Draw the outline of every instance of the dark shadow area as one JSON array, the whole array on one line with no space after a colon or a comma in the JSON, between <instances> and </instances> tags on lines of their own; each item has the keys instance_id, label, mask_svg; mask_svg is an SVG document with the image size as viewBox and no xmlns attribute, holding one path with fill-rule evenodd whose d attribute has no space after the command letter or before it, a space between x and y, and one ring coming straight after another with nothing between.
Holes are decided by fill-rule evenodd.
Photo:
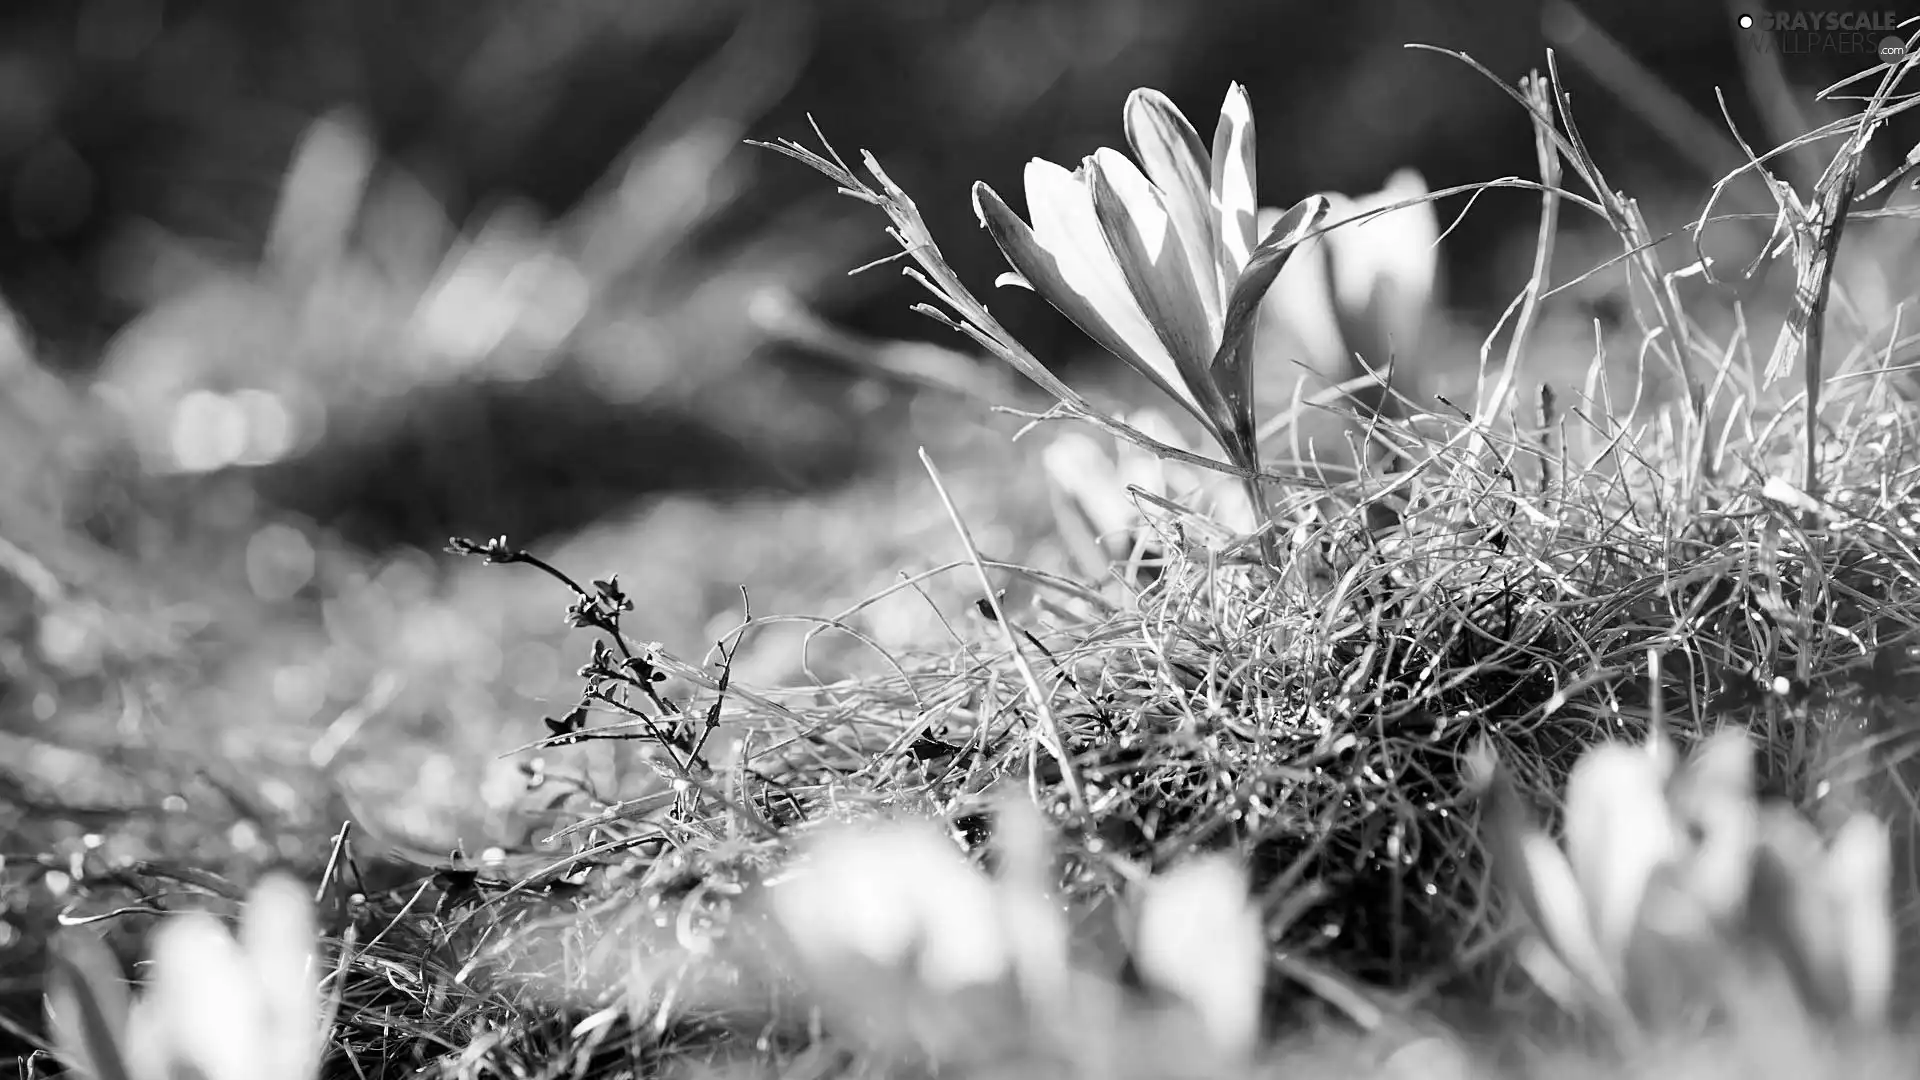
<instances>
[{"instance_id":1,"label":"dark shadow area","mask_svg":"<svg viewBox=\"0 0 1920 1080\"><path fill-rule=\"evenodd\" d=\"M451 536L511 535L517 543L534 543L566 534L653 495L697 491L723 499L738 495L806 492L846 482L861 467L865 432L860 424L819 425L800 435L763 432L696 409L610 403L572 372L564 371L529 383L473 382L418 389L391 401L315 452L253 470L252 485L267 502L312 520L353 545L377 552L405 545L435 551ZM822 406L840 391L829 383L790 391L796 407ZM152 481L148 498L168 503L167 486L191 489L206 480Z\"/></svg>"}]
</instances>

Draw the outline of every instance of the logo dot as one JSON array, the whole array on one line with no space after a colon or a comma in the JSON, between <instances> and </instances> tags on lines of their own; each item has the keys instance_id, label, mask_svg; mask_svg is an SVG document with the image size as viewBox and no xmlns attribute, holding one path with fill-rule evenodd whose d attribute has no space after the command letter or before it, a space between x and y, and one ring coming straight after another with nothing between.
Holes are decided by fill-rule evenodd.
<instances>
[{"instance_id":1,"label":"logo dot","mask_svg":"<svg viewBox=\"0 0 1920 1080\"><path fill-rule=\"evenodd\" d=\"M1738 25L1743 29L1751 29L1755 22L1754 17L1750 14L1743 14L1738 17Z\"/></svg>"},{"instance_id":2,"label":"logo dot","mask_svg":"<svg viewBox=\"0 0 1920 1080\"><path fill-rule=\"evenodd\" d=\"M1907 52L1906 42L1896 36L1890 35L1879 41L1878 50L1880 58L1883 62L1891 64L1900 62L1905 56Z\"/></svg>"}]
</instances>

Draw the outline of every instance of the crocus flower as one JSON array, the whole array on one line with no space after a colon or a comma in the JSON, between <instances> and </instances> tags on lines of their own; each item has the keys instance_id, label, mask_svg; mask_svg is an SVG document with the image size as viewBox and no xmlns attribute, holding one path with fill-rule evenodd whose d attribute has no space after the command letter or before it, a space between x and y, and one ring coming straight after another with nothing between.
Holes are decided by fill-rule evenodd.
<instances>
[{"instance_id":1,"label":"crocus flower","mask_svg":"<svg viewBox=\"0 0 1920 1080\"><path fill-rule=\"evenodd\" d=\"M796 864L766 887L762 908L805 984L847 1025L877 1048L918 1047L944 1057L982 1052L988 1037L1018 1042L1027 1036L1026 1025L1057 1001L1067 966L1067 925L1038 873L1019 870L1028 853L1000 844L1005 870L997 880L972 867L938 825L921 819L831 828L809 841ZM1003 811L998 819L1020 836L1018 817Z\"/></svg>"},{"instance_id":2,"label":"crocus flower","mask_svg":"<svg viewBox=\"0 0 1920 1080\"><path fill-rule=\"evenodd\" d=\"M60 943L49 985L48 1006L61 1055L96 1080L165 1080L187 1074L210 1080L308 1080L317 1075L324 1045L314 960L317 933L312 903L300 883L276 874L263 880L249 895L238 939L210 914L194 913L171 917L155 931L151 951L152 979L139 997L129 995L112 958L96 940L78 937Z\"/></svg>"},{"instance_id":3,"label":"crocus flower","mask_svg":"<svg viewBox=\"0 0 1920 1080\"><path fill-rule=\"evenodd\" d=\"M804 964L819 974L831 973L851 959L883 970L897 970L939 994L996 982L1008 975L1012 961L1001 922L1000 901L991 881L967 864L948 839L927 822L902 822L864 828L845 828L824 834L811 843L802 862L770 890L771 911Z\"/></svg>"},{"instance_id":4,"label":"crocus flower","mask_svg":"<svg viewBox=\"0 0 1920 1080\"><path fill-rule=\"evenodd\" d=\"M1210 152L1190 123L1162 93L1136 89L1125 106L1124 127L1138 162L1110 148L1099 149L1074 170L1036 158L1025 170L1029 225L984 183L974 185L975 210L1016 272L1001 279L1036 291L1108 351L1142 373L1201 422L1237 466L1257 471L1253 408L1253 339L1259 304L1297 242L1315 228L1327 211L1327 199L1311 196L1281 216L1263 238L1259 230L1252 111L1245 89L1235 83L1226 96Z\"/></svg>"},{"instance_id":5,"label":"crocus flower","mask_svg":"<svg viewBox=\"0 0 1920 1080\"><path fill-rule=\"evenodd\" d=\"M1357 365L1380 369L1417 346L1428 329L1438 284L1439 220L1430 201L1417 201L1430 193L1422 176L1411 168L1394 172L1381 190L1356 197L1328 193L1330 227L1324 233L1303 243L1283 270L1267 297L1266 314L1307 354L1304 358L1324 372L1358 373ZM1262 225L1281 220L1279 209L1262 209Z\"/></svg>"},{"instance_id":6,"label":"crocus flower","mask_svg":"<svg viewBox=\"0 0 1920 1080\"><path fill-rule=\"evenodd\" d=\"M1193 859L1147 881L1135 921L1132 951L1144 981L1181 998L1194 1008L1218 1051L1239 1056L1252 1052L1258 1037L1267 964L1267 947L1262 917L1250 898L1246 872L1225 856L1211 855Z\"/></svg>"},{"instance_id":7,"label":"crocus flower","mask_svg":"<svg viewBox=\"0 0 1920 1080\"><path fill-rule=\"evenodd\" d=\"M1802 817L1777 806L1764 813L1751 900L1751 920L1761 937L1774 943L1780 960L1813 1013L1823 1018L1870 1026L1883 1022L1893 987L1896 944L1891 911L1889 834L1885 824L1869 814L1853 815L1826 844Z\"/></svg>"},{"instance_id":8,"label":"crocus flower","mask_svg":"<svg viewBox=\"0 0 1920 1080\"><path fill-rule=\"evenodd\" d=\"M1742 731L1715 733L1683 763L1657 735L1642 747L1606 743L1583 754L1566 782L1564 850L1535 826L1501 766L1491 765L1488 841L1496 872L1530 924L1519 958L1538 985L1573 1008L1591 1012L1630 1031L1705 1008L1761 1000L1781 980L1809 1019L1874 1024L1882 1020L1893 982L1886 828L1869 815L1856 815L1828 845L1789 807L1758 805L1752 786L1752 746Z\"/></svg>"}]
</instances>

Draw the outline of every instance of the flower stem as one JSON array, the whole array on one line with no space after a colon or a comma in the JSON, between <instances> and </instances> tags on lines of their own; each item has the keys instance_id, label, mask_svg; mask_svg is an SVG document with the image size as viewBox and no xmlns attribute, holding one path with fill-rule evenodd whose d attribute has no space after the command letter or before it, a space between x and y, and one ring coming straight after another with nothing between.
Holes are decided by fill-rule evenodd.
<instances>
[{"instance_id":1,"label":"flower stem","mask_svg":"<svg viewBox=\"0 0 1920 1080\"><path fill-rule=\"evenodd\" d=\"M1236 425L1234 436L1225 447L1235 464L1247 471L1242 480L1253 513L1258 534L1262 561L1270 568L1277 569L1280 564L1279 551L1273 527L1273 515L1267 492L1260 476L1261 470L1258 439L1250 422L1243 425Z\"/></svg>"},{"instance_id":2,"label":"flower stem","mask_svg":"<svg viewBox=\"0 0 1920 1080\"><path fill-rule=\"evenodd\" d=\"M1279 552L1273 524L1272 510L1262 481L1257 477L1248 477L1243 480L1256 520L1262 560L1270 568L1278 569L1279 564Z\"/></svg>"}]
</instances>

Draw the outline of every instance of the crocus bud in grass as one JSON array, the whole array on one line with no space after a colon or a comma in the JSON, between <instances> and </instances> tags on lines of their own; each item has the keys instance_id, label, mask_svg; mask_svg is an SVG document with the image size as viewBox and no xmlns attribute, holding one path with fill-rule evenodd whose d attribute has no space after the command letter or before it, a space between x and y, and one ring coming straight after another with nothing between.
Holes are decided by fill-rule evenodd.
<instances>
[{"instance_id":1,"label":"crocus bud in grass","mask_svg":"<svg viewBox=\"0 0 1920 1080\"><path fill-rule=\"evenodd\" d=\"M999 980L1009 971L1009 957L991 882L973 868L935 828L922 822L836 830L816 839L792 874L771 887L772 913L804 963L814 972L828 973L851 958L880 968L906 971L932 991L949 991Z\"/></svg>"},{"instance_id":2,"label":"crocus bud in grass","mask_svg":"<svg viewBox=\"0 0 1920 1080\"><path fill-rule=\"evenodd\" d=\"M1843 1021L1869 1027L1882 1023L1893 982L1894 934L1889 901L1890 862L1885 825L1865 814L1848 821L1828 843L1789 805L1761 805L1754 794L1752 745L1743 732L1728 728L1709 737L1682 763L1657 735L1641 748L1609 743L1589 750L1576 765L1566 787L1564 852L1531 823L1509 778L1494 764L1485 823L1494 869L1531 926L1519 956L1537 983L1576 1010L1590 1010L1629 1029L1667 1024L1726 1005L1766 1024ZM1780 1003L1797 1003L1797 1013L1780 1015Z\"/></svg>"},{"instance_id":3,"label":"crocus bud in grass","mask_svg":"<svg viewBox=\"0 0 1920 1080\"><path fill-rule=\"evenodd\" d=\"M1830 843L1824 842L1808 822L1784 807L1772 808L1763 816L1758 858L1753 879L1752 913L1755 932L1781 962L1809 1010L1821 1018L1869 1026L1883 1022L1894 979L1895 938L1890 907L1890 857L1887 827L1871 815L1857 814L1842 825Z\"/></svg>"},{"instance_id":4,"label":"crocus bud in grass","mask_svg":"<svg viewBox=\"0 0 1920 1080\"><path fill-rule=\"evenodd\" d=\"M1380 191L1351 199L1332 195L1330 217L1342 217L1352 222L1327 233L1335 309L1347 347L1373 366L1383 369L1396 351L1402 355L1416 347L1428 321L1437 282L1439 223L1432 203L1419 201L1429 193L1423 177L1411 168L1395 172ZM1390 210L1385 209L1408 201L1412 205Z\"/></svg>"},{"instance_id":5,"label":"crocus bud in grass","mask_svg":"<svg viewBox=\"0 0 1920 1080\"><path fill-rule=\"evenodd\" d=\"M1145 981L1191 1004L1219 1050L1236 1056L1249 1053L1257 1041L1267 962L1265 932L1259 912L1249 898L1247 876L1237 864L1222 856L1202 856L1147 881L1138 911L1133 942L1134 959Z\"/></svg>"},{"instance_id":6,"label":"crocus bud in grass","mask_svg":"<svg viewBox=\"0 0 1920 1080\"><path fill-rule=\"evenodd\" d=\"M1491 764L1489 808L1484 819L1495 870L1532 931L1518 955L1534 981L1572 1010L1595 1013L1613 1023L1636 1026L1628 958L1642 928L1649 888L1681 854L1675 818L1667 795L1671 760L1657 747L1609 743L1590 749L1576 764L1567 782L1563 849L1537 827L1502 765Z\"/></svg>"},{"instance_id":7,"label":"crocus bud in grass","mask_svg":"<svg viewBox=\"0 0 1920 1080\"><path fill-rule=\"evenodd\" d=\"M1281 273L1266 301L1267 314L1305 355L1296 357L1338 381L1366 369L1384 372L1390 362L1410 358L1431 328L1439 277L1438 248L1441 227L1431 201L1421 201L1430 192L1422 176L1411 168L1395 172L1381 190L1356 197L1328 192L1328 231L1303 244ZM1279 221L1280 210L1262 209L1261 222Z\"/></svg>"},{"instance_id":8,"label":"crocus bud in grass","mask_svg":"<svg viewBox=\"0 0 1920 1080\"><path fill-rule=\"evenodd\" d=\"M53 1027L63 1056L99 1080L166 1080L187 1074L210 1080L308 1080L317 1075L324 1045L314 959L318 933L312 903L301 884L283 874L265 878L249 895L237 939L212 915L198 912L171 917L155 929L151 949L151 977L143 993L130 1001L102 947L88 939L74 939L59 945L48 995Z\"/></svg>"},{"instance_id":9,"label":"crocus bud in grass","mask_svg":"<svg viewBox=\"0 0 1920 1080\"><path fill-rule=\"evenodd\" d=\"M801 984L852 1034L879 1050L912 1048L952 1062L988 1055L1027 1040L1041 1018L1053 1015L1067 974L1066 922L1015 852L1002 852L1003 874L997 881L972 866L936 824L919 821L835 828L811 840L790 872L768 884L765 909L794 960Z\"/></svg>"}]
</instances>

